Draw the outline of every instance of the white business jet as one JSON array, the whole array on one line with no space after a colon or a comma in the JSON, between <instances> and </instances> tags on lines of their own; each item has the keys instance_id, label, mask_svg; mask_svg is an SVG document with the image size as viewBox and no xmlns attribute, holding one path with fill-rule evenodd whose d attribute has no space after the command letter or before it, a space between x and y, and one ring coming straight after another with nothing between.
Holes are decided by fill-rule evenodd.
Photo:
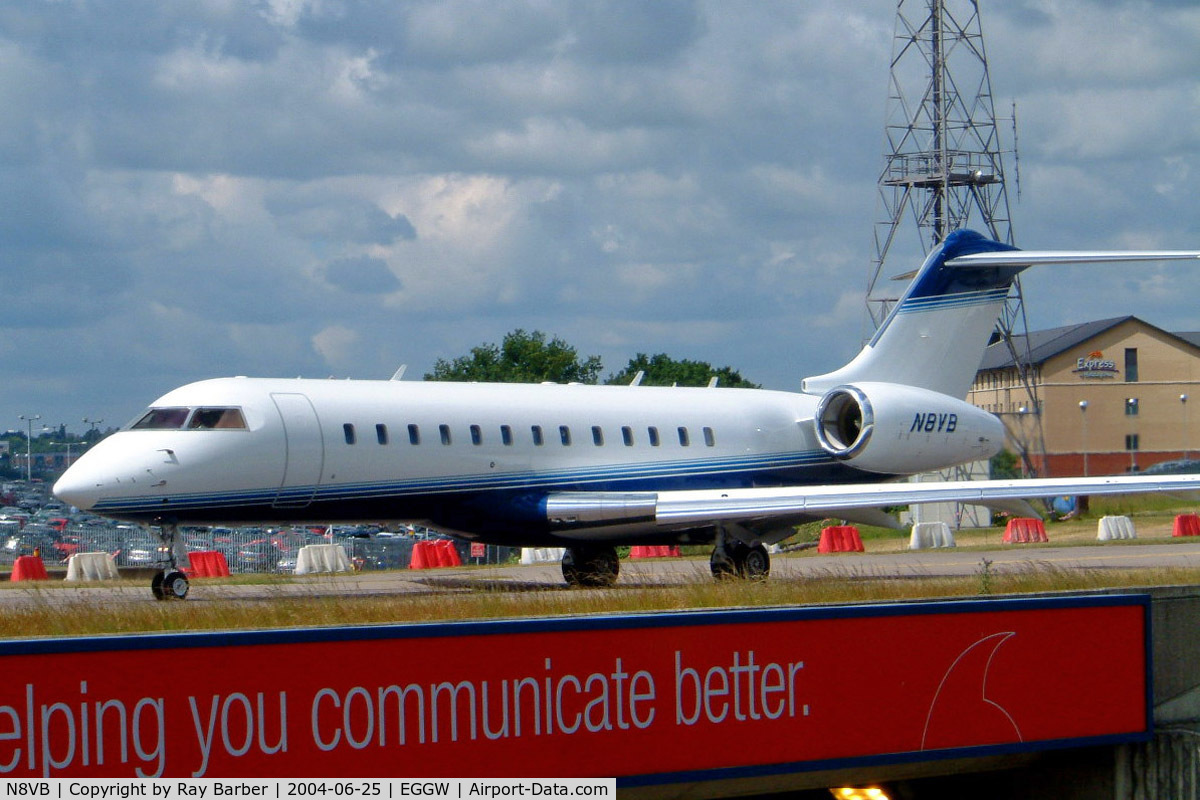
<instances>
[{"instance_id":1,"label":"white business jet","mask_svg":"<svg viewBox=\"0 0 1200 800\"><path fill-rule=\"evenodd\" d=\"M930 255L875 336L849 364L833 372L803 380L800 392L715 388L232 378L198 381L165 394L134 422L90 449L58 480L53 492L66 503L97 514L155 525L173 551L177 524L390 521L419 522L470 540L513 546L564 546L563 575L570 584L608 585L618 577L617 545L711 542L713 575L764 578L771 567L766 547L791 535L796 523L831 516L875 524L889 519L880 508L919 502L957 501L1011 509L1028 497L1182 490L1200 488L1200 476L1116 477L932 483L895 483L898 477L988 458L1004 445L1004 427L996 417L963 401L1015 275L1034 264L1200 258L1200 252L1024 252L969 231L954 232ZM189 583L174 564L152 584L157 597L184 597Z\"/></svg>"}]
</instances>

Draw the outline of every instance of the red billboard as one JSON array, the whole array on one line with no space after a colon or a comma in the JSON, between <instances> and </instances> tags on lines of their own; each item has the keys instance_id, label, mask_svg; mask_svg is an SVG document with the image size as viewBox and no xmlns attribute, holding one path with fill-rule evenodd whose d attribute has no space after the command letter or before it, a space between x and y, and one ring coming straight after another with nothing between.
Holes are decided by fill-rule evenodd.
<instances>
[{"instance_id":1,"label":"red billboard","mask_svg":"<svg viewBox=\"0 0 1200 800\"><path fill-rule=\"evenodd\" d=\"M1148 597L1132 595L603 616L483 622L0 642L0 777L598 777L618 777L618 785L804 770L1135 740L1149 735Z\"/></svg>"}]
</instances>

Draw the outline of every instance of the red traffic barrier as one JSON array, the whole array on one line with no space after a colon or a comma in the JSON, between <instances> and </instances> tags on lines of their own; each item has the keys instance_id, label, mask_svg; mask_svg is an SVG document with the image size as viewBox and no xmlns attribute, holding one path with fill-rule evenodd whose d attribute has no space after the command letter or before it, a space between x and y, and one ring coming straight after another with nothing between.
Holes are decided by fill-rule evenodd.
<instances>
[{"instance_id":1,"label":"red traffic barrier","mask_svg":"<svg viewBox=\"0 0 1200 800\"><path fill-rule=\"evenodd\" d=\"M11 581L32 580L49 580L48 575L42 559L38 556L19 556L14 562L11 577Z\"/></svg>"},{"instance_id":2,"label":"red traffic barrier","mask_svg":"<svg viewBox=\"0 0 1200 800\"><path fill-rule=\"evenodd\" d=\"M680 552L678 546L662 545L658 546L635 546L631 547L630 558L634 559L645 558L653 558L680 557Z\"/></svg>"},{"instance_id":3,"label":"red traffic barrier","mask_svg":"<svg viewBox=\"0 0 1200 800\"><path fill-rule=\"evenodd\" d=\"M438 542L437 547L439 551L439 562L441 566L450 567L462 566L462 561L454 542L451 540L443 540Z\"/></svg>"},{"instance_id":4,"label":"red traffic barrier","mask_svg":"<svg viewBox=\"0 0 1200 800\"><path fill-rule=\"evenodd\" d=\"M1173 532L1173 537L1190 536L1195 536L1200 535L1200 515L1193 513L1177 515L1174 519Z\"/></svg>"},{"instance_id":5,"label":"red traffic barrier","mask_svg":"<svg viewBox=\"0 0 1200 800\"><path fill-rule=\"evenodd\" d=\"M845 525L841 526L830 526L822 529L818 545L818 553L847 552L864 552L864 548L859 531L855 526Z\"/></svg>"},{"instance_id":6,"label":"red traffic barrier","mask_svg":"<svg viewBox=\"0 0 1200 800\"><path fill-rule=\"evenodd\" d=\"M1048 538L1043 521L1036 518L1018 518L1008 520L1002 542L1007 543L1041 543L1048 542Z\"/></svg>"},{"instance_id":7,"label":"red traffic barrier","mask_svg":"<svg viewBox=\"0 0 1200 800\"><path fill-rule=\"evenodd\" d=\"M230 573L225 556L219 551L195 551L188 554L188 558L190 566L189 574L194 577L229 577Z\"/></svg>"},{"instance_id":8,"label":"red traffic barrier","mask_svg":"<svg viewBox=\"0 0 1200 800\"><path fill-rule=\"evenodd\" d=\"M429 541L416 541L413 546L408 569L423 569L443 567L462 566L462 560L452 540Z\"/></svg>"},{"instance_id":9,"label":"red traffic barrier","mask_svg":"<svg viewBox=\"0 0 1200 800\"><path fill-rule=\"evenodd\" d=\"M424 569L436 566L436 562L430 564L431 558L431 554L427 553L429 545L424 541L416 541L413 546L408 569Z\"/></svg>"}]
</instances>

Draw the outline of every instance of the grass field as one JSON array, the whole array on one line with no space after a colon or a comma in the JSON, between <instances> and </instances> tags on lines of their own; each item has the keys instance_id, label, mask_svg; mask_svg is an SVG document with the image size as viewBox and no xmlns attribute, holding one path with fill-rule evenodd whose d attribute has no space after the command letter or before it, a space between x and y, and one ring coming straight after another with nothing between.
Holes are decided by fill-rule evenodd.
<instances>
[{"instance_id":1,"label":"grass field","mask_svg":"<svg viewBox=\"0 0 1200 800\"><path fill-rule=\"evenodd\" d=\"M431 594L355 597L351 592L307 598L273 594L270 587L292 581L287 575L255 578L266 585L265 598L250 601L188 602L156 602L139 591L137 600L98 604L81 591L59 584L30 589L21 584L22 602L7 603L0 619L0 638L128 633L426 622L516 617L641 612L723 607L868 602L1200 584L1200 569L1099 570L1054 568L1031 560L1026 568L1001 572L990 570L986 552L1002 548L1003 527L956 533L957 547L980 551L980 568L970 576L901 578L864 574L833 561L828 571L802 579L774 579L761 583L707 581L707 550L694 556L698 580L596 590L513 591L493 588L483 579L478 587ZM1134 506L1111 501L1093 501L1090 513L1076 520L1047 524L1052 547L1095 544L1098 517L1119 512L1134 517L1140 543L1173 541L1171 535L1173 516L1192 509L1157 497ZM900 552L907 549L908 538L903 532L866 528L861 530L868 553ZM817 527L799 530L797 541L812 537ZM788 557L817 558L810 549ZM1105 546L1120 547L1126 543L1114 541Z\"/></svg>"}]
</instances>

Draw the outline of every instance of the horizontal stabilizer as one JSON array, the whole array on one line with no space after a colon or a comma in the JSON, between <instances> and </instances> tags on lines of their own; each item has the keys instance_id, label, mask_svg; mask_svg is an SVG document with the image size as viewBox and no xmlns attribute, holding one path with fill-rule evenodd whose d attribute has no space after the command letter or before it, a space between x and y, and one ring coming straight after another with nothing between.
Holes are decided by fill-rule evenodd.
<instances>
[{"instance_id":1,"label":"horizontal stabilizer","mask_svg":"<svg viewBox=\"0 0 1200 800\"><path fill-rule=\"evenodd\" d=\"M1196 251L1036 251L1018 250L1017 251L985 252L958 256L945 262L945 266L957 268L1012 267L1025 267L1037 265L1113 262L1135 262L1200 259L1200 252Z\"/></svg>"}]
</instances>

